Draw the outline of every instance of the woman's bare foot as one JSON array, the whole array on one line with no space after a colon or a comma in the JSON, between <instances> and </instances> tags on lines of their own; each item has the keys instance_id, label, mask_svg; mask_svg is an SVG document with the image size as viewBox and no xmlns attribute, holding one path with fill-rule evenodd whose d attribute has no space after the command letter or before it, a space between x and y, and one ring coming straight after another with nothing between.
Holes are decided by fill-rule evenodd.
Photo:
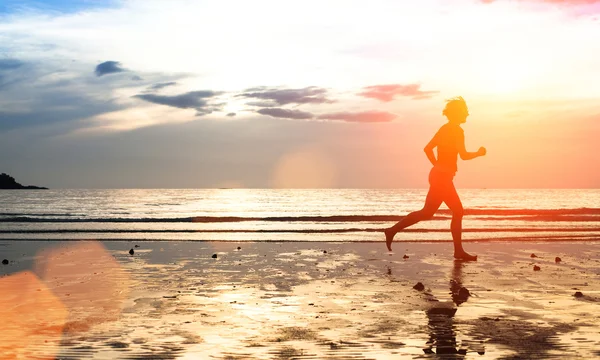
<instances>
[{"instance_id":1,"label":"woman's bare foot","mask_svg":"<svg viewBox=\"0 0 600 360\"><path fill-rule=\"evenodd\" d=\"M385 229L384 231L386 238L386 244L388 251L392 251L391 245L395 234L393 233L391 228L387 228L389 229Z\"/></svg>"},{"instance_id":2,"label":"woman's bare foot","mask_svg":"<svg viewBox=\"0 0 600 360\"><path fill-rule=\"evenodd\" d=\"M468 261L477 261L477 255L471 255L463 251L461 252L455 252L454 255L455 260Z\"/></svg>"}]
</instances>

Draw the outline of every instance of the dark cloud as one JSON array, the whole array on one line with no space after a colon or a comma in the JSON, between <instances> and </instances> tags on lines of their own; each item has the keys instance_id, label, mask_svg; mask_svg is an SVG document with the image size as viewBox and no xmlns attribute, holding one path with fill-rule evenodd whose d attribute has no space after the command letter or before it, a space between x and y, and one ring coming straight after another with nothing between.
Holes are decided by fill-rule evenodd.
<instances>
[{"instance_id":1,"label":"dark cloud","mask_svg":"<svg viewBox=\"0 0 600 360\"><path fill-rule=\"evenodd\" d=\"M262 87L247 89L244 93L237 95L241 97L260 99L270 101L266 104L272 107L273 103L277 105L296 104L305 104L310 103L315 104L330 103L335 102L326 97L327 93L327 89L316 87L308 87L300 89L282 89Z\"/></svg>"},{"instance_id":2,"label":"dark cloud","mask_svg":"<svg viewBox=\"0 0 600 360\"><path fill-rule=\"evenodd\" d=\"M365 87L363 92L359 93L358 95L386 102L392 101L397 96L401 96L410 97L414 99L427 99L438 93L438 91L420 91L420 84L411 84L407 85L395 84L389 84L387 85L378 85Z\"/></svg>"},{"instance_id":3,"label":"dark cloud","mask_svg":"<svg viewBox=\"0 0 600 360\"><path fill-rule=\"evenodd\" d=\"M133 81L143 81L143 78L139 77L141 76L135 75L130 79Z\"/></svg>"},{"instance_id":4,"label":"dark cloud","mask_svg":"<svg viewBox=\"0 0 600 360\"><path fill-rule=\"evenodd\" d=\"M275 107L279 105L276 102L272 101L254 101L252 102L247 102L246 105L248 106L263 107L267 108L268 107Z\"/></svg>"},{"instance_id":5,"label":"dark cloud","mask_svg":"<svg viewBox=\"0 0 600 360\"><path fill-rule=\"evenodd\" d=\"M93 84L87 80L94 78L89 72L89 64L82 65L69 63L48 61L36 63L26 63L11 60L2 62L3 69L11 69L1 71L4 79L0 81L0 132L13 130L21 128L39 128L39 131L52 135L66 133L92 124L86 119L105 113L123 109L123 105L119 105L113 95L111 87L104 84ZM85 75L76 77L77 72ZM67 74L68 78L63 77Z\"/></svg>"},{"instance_id":6,"label":"dark cloud","mask_svg":"<svg viewBox=\"0 0 600 360\"><path fill-rule=\"evenodd\" d=\"M197 110L195 115L198 116L202 116L210 114L217 111L221 111L222 109L222 107L218 106L207 106L207 107L196 109Z\"/></svg>"},{"instance_id":7,"label":"dark cloud","mask_svg":"<svg viewBox=\"0 0 600 360\"><path fill-rule=\"evenodd\" d=\"M361 122L366 123L385 122L389 122L395 119L396 115L387 112L373 111L368 111L364 112L343 112L324 114L318 116L318 119L325 120L336 120L350 122Z\"/></svg>"},{"instance_id":8,"label":"dark cloud","mask_svg":"<svg viewBox=\"0 0 600 360\"><path fill-rule=\"evenodd\" d=\"M36 93L36 97L29 105L29 109L18 111L0 111L0 130L5 131L21 128L25 128L39 126L50 128L49 134L56 134L65 133L83 127L90 126L84 120L105 113L119 110L124 108L112 101L100 101L85 94L79 94L66 89L65 91L40 91Z\"/></svg>"},{"instance_id":9,"label":"dark cloud","mask_svg":"<svg viewBox=\"0 0 600 360\"><path fill-rule=\"evenodd\" d=\"M16 59L0 59L0 71L4 70L8 70L15 69L20 67L25 63L21 61Z\"/></svg>"},{"instance_id":10,"label":"dark cloud","mask_svg":"<svg viewBox=\"0 0 600 360\"><path fill-rule=\"evenodd\" d=\"M229 113L225 116L232 117L236 116L236 113L232 112Z\"/></svg>"},{"instance_id":11,"label":"dark cloud","mask_svg":"<svg viewBox=\"0 0 600 360\"><path fill-rule=\"evenodd\" d=\"M223 104L210 104L208 100L206 100L219 95L222 93L208 90L203 91L194 91L173 96L153 94L140 94L133 96L135 97L152 103L174 107L182 109L195 109L198 116L206 115L219 110Z\"/></svg>"},{"instance_id":12,"label":"dark cloud","mask_svg":"<svg viewBox=\"0 0 600 360\"><path fill-rule=\"evenodd\" d=\"M310 119L314 118L314 115L308 112L297 110L286 109L278 108L264 108L257 111L260 114L278 118L297 119L297 120Z\"/></svg>"},{"instance_id":13,"label":"dark cloud","mask_svg":"<svg viewBox=\"0 0 600 360\"><path fill-rule=\"evenodd\" d=\"M172 82L168 82L158 83L154 84L149 87L148 86L148 90L158 90L166 87L173 86L177 84L177 82L171 81Z\"/></svg>"},{"instance_id":14,"label":"dark cloud","mask_svg":"<svg viewBox=\"0 0 600 360\"><path fill-rule=\"evenodd\" d=\"M23 66L25 62L15 59L0 59L0 90L1 90L23 79L21 77L15 75L13 70L17 70Z\"/></svg>"},{"instance_id":15,"label":"dark cloud","mask_svg":"<svg viewBox=\"0 0 600 360\"><path fill-rule=\"evenodd\" d=\"M125 69L121 67L121 63L116 61L107 61L97 65L95 69L95 74L99 77L108 74L122 72L126 71Z\"/></svg>"},{"instance_id":16,"label":"dark cloud","mask_svg":"<svg viewBox=\"0 0 600 360\"><path fill-rule=\"evenodd\" d=\"M115 96L115 90L131 87L149 86L153 84L177 81L185 76L181 74L168 75L159 73L144 73L145 81L132 82L130 76L106 76L98 77L89 71L90 63L55 61L51 60L31 63L12 60L10 61L3 60L1 64L4 70L0 70L0 132L28 128L24 131L40 132L47 135L58 135L68 133L82 128L98 126L98 122L91 119L103 114L125 109L136 104L126 104Z\"/></svg>"}]
</instances>

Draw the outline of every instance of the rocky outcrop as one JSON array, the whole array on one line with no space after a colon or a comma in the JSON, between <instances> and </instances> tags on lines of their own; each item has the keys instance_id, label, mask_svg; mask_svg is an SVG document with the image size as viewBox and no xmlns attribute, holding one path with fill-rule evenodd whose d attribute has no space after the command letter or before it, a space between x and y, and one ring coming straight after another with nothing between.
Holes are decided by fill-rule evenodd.
<instances>
[{"instance_id":1,"label":"rocky outcrop","mask_svg":"<svg viewBox=\"0 0 600 360\"><path fill-rule=\"evenodd\" d=\"M0 189L48 189L44 187L32 186L24 186L17 182L16 182L14 178L7 174L3 173L1 174L0 175Z\"/></svg>"}]
</instances>

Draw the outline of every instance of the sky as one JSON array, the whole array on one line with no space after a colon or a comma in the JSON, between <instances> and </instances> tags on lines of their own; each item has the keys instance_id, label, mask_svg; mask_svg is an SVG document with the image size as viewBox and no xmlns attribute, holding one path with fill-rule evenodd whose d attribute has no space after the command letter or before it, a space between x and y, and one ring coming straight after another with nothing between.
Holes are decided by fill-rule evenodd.
<instances>
[{"instance_id":1,"label":"sky","mask_svg":"<svg viewBox=\"0 0 600 360\"><path fill-rule=\"evenodd\" d=\"M469 161L459 161L455 183L458 188L599 188L600 84L600 0L368 0L253 0L193 1L189 0L35 1L0 0L0 170L23 184L65 188L426 188L430 164L422 150L446 119L441 114L447 98L464 96L471 114L463 127L469 152L485 145L488 155Z\"/></svg>"}]
</instances>

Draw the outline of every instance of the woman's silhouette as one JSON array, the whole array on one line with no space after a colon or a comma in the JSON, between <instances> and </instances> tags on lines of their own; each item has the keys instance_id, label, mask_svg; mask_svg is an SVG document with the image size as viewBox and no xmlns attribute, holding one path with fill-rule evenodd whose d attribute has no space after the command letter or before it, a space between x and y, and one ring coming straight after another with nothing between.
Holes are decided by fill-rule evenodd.
<instances>
[{"instance_id":1,"label":"woman's silhouette","mask_svg":"<svg viewBox=\"0 0 600 360\"><path fill-rule=\"evenodd\" d=\"M464 251L461 240L463 209L462 204L453 183L453 179L457 169L457 159L459 154L463 161L486 155L486 149L481 146L477 152L467 152L465 148L464 132L460 125L466 122L466 118L469 114L466 103L462 97L449 99L443 111L449 122L441 127L424 149L427 157L433 166L429 175L429 182L430 186L424 206L421 210L410 213L391 228L385 229L386 243L388 250L391 251L391 244L396 233L422 220L431 219L443 201L452 212L451 230L454 244L454 258L462 260L477 260L477 256L471 255ZM437 147L437 158L432 150Z\"/></svg>"}]
</instances>

